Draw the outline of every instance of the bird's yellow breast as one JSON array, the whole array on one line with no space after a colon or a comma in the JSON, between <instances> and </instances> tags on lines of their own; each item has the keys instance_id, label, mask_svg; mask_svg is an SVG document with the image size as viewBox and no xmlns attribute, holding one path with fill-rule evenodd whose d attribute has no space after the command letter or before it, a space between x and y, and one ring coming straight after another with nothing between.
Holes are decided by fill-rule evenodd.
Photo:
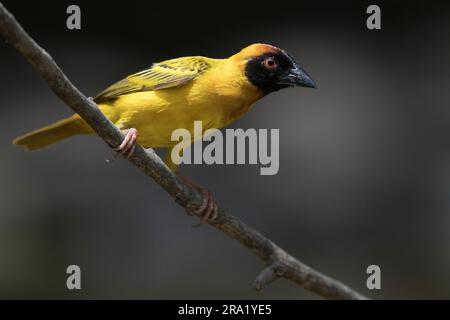
<instances>
[{"instance_id":1,"label":"bird's yellow breast","mask_svg":"<svg viewBox=\"0 0 450 320\"><path fill-rule=\"evenodd\" d=\"M254 102L264 95L258 89L248 82L243 70L243 65L236 64L228 59L210 59L211 67L197 78L182 86L160 90L138 92L122 95L115 100L100 104L100 108L120 129L135 128L139 131L138 142L146 147L169 147L175 145L178 141L171 141L171 135L174 130L180 128L188 129L193 136L193 122L201 119L204 130L211 128L221 128L231 123L248 111Z\"/></svg>"}]
</instances>

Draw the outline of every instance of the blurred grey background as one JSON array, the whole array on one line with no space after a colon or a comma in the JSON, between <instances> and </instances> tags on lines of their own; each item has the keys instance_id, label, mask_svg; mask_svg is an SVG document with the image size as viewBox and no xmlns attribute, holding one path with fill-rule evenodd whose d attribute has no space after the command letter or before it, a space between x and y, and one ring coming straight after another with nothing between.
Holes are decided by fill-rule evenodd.
<instances>
[{"instance_id":1,"label":"blurred grey background","mask_svg":"<svg viewBox=\"0 0 450 320\"><path fill-rule=\"evenodd\" d=\"M209 188L223 206L306 263L373 298L450 298L450 18L450 6L442 2L376 2L382 8L382 31L367 31L365 10L371 2L283 1L241 3L230 1L169 3L131 0L120 4L108 1L43 1L35 2L10 0L2 1L29 32L55 59L69 77L86 95L93 96L108 85L157 61L187 55L226 57L253 42L267 42L289 50L318 83L319 90L288 89L267 96L233 127L280 129L280 172L274 176L259 176L259 166L184 166L180 172ZM317 298L289 281L279 280L261 292L255 292L250 285L263 266L258 258L232 240L208 226L192 228L196 220L186 215L161 188L125 161L108 164L104 161L114 153L97 137L75 137L42 152L26 152L10 144L13 137L69 115L71 110L52 94L45 83L17 53L1 41L0 58L0 298L65 298L214 299L218 298L283 299ZM82 268L82 291L67 291L65 267L74 263ZM77 3L82 9L82 31L66 30L66 7ZM365 269L375 263L382 269L382 291L367 291Z\"/></svg>"}]
</instances>

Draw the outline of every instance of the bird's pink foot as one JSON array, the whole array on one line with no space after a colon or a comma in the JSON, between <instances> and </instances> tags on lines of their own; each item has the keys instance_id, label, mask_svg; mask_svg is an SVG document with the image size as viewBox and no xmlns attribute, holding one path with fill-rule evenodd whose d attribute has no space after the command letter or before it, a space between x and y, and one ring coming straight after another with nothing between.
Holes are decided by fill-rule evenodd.
<instances>
[{"instance_id":1,"label":"bird's pink foot","mask_svg":"<svg viewBox=\"0 0 450 320\"><path fill-rule=\"evenodd\" d=\"M199 207L194 210L194 214L198 215L202 217L199 223L193 226L198 227L205 223L209 220L213 221L217 218L218 214L218 207L210 191L194 182L190 179L185 177L179 176L185 183L198 190L202 195L203 199L202 203Z\"/></svg>"},{"instance_id":2,"label":"bird's pink foot","mask_svg":"<svg viewBox=\"0 0 450 320\"><path fill-rule=\"evenodd\" d=\"M121 131L126 135L124 139L120 145L113 149L118 153L116 154L125 158L129 158L133 153L135 149L137 140L138 132L135 128L131 128L129 129Z\"/></svg>"}]
</instances>

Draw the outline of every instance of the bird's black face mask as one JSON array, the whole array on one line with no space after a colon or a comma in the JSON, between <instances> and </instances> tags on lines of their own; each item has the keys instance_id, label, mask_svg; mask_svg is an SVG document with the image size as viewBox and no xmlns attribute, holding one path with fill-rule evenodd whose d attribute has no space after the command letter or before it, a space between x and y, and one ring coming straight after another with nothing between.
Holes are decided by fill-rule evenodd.
<instances>
[{"instance_id":1,"label":"bird's black face mask","mask_svg":"<svg viewBox=\"0 0 450 320\"><path fill-rule=\"evenodd\" d=\"M245 73L250 82L261 90L266 94L288 87L301 86L303 87L316 88L316 84L303 68L296 62L291 55L283 51L275 53L271 52L249 59L246 65Z\"/></svg>"}]
</instances>

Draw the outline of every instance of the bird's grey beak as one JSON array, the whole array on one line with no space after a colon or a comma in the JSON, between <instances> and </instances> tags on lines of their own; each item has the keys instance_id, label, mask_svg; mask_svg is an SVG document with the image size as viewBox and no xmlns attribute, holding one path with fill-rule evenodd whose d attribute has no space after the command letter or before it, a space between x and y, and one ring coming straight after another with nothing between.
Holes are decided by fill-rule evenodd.
<instances>
[{"instance_id":1,"label":"bird's grey beak","mask_svg":"<svg viewBox=\"0 0 450 320\"><path fill-rule=\"evenodd\" d=\"M297 64L294 64L289 73L282 80L283 83L292 86L299 86L313 88L317 88L317 86L314 80L310 77L306 71Z\"/></svg>"}]
</instances>

